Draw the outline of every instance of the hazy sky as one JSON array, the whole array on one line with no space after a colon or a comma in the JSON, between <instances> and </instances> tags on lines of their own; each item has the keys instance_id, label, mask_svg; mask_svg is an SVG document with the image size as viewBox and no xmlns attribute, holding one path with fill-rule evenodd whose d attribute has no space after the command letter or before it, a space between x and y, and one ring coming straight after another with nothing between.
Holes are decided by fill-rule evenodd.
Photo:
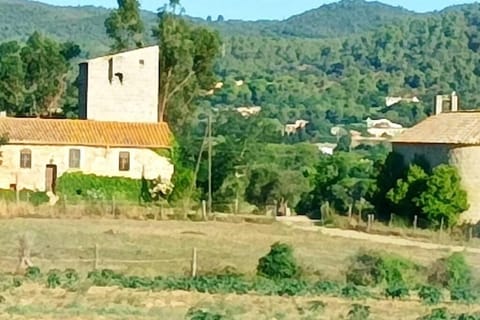
<instances>
[{"instance_id":1,"label":"hazy sky","mask_svg":"<svg viewBox=\"0 0 480 320\"><path fill-rule=\"evenodd\" d=\"M321 0L215 0L183 0L182 3L185 8L188 15L192 16L206 18L209 14L214 18L221 14L227 19L246 19L250 20L265 19L283 19L310 9L316 8L324 4L337 1ZM382 0L381 2L396 6L401 6L411 10L422 12L442 9L447 6L457 4L477 2L472 0ZM58 5L93 5L107 7L114 7L118 4L116 0L39 0L43 2ZM168 1L166 0L140 0L143 9L155 11Z\"/></svg>"}]
</instances>

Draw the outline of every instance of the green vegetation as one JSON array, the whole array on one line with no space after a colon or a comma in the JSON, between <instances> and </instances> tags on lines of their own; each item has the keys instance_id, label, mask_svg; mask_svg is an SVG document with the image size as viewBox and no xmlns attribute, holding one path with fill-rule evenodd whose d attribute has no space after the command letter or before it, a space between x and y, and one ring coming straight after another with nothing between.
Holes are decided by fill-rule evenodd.
<instances>
[{"instance_id":1,"label":"green vegetation","mask_svg":"<svg viewBox=\"0 0 480 320\"><path fill-rule=\"evenodd\" d=\"M95 201L110 200L114 198L121 201L128 201L133 203L137 203L150 200L150 191L151 183L147 181L143 182L140 180L118 177L104 177L76 172L74 173L65 173L57 180L57 190L61 195L66 195L69 200L84 200Z\"/></svg>"},{"instance_id":2,"label":"green vegetation","mask_svg":"<svg viewBox=\"0 0 480 320\"><path fill-rule=\"evenodd\" d=\"M354 304L348 314L348 320L365 320L369 319L370 315L370 308L367 306L362 305L358 304Z\"/></svg>"},{"instance_id":3,"label":"green vegetation","mask_svg":"<svg viewBox=\"0 0 480 320\"><path fill-rule=\"evenodd\" d=\"M440 303L442 300L442 293L440 289L436 287L431 286L423 285L420 289L418 294L420 298L426 304L430 305L434 305Z\"/></svg>"},{"instance_id":4,"label":"green vegetation","mask_svg":"<svg viewBox=\"0 0 480 320\"><path fill-rule=\"evenodd\" d=\"M215 209L222 211L235 205L236 211L257 212L274 205L281 214L292 208L301 213L317 217L326 212L353 215L375 214L377 220L389 220L391 212L409 224L418 215L420 227L456 226L460 213L468 208L465 192L459 189L459 175L451 166L428 168L419 165L405 170L384 145L353 147L352 129L369 137L365 123L368 118L385 118L405 126L412 126L431 114L431 102L436 94L457 91L466 107L478 105L480 45L479 37L480 5L474 4L430 14L418 14L379 3L359 0L347 0L321 7L283 21L253 22L198 20L186 16L179 0L170 0L156 15L140 11L137 0L118 1L118 9L111 11L93 7L59 8L16 0L7 0L0 5L0 38L19 40L0 44L0 105L11 115L49 115L76 116L76 93L72 84L76 74L68 62L94 48L105 54L107 47L117 50L138 47L144 44L158 44L160 48L160 78L159 107L160 119L167 120L175 133L178 144L172 157L175 163L174 191L168 199L172 202L206 199L211 184ZM59 190L69 197L87 199L110 199L118 194L119 199L136 202L142 197L150 198L143 182L114 179L110 182L68 176L59 178ZM332 156L322 155L314 143L338 143ZM421 102L403 102L387 107L384 99L389 96L416 98ZM261 106L259 115L242 116L235 108ZM285 134L285 125L302 119L306 125L291 134ZM213 145L211 183L206 148L207 141ZM39 31L66 42L62 44L42 36ZM207 118L211 119L212 139L208 139Z\"/></svg>"},{"instance_id":5,"label":"green vegetation","mask_svg":"<svg viewBox=\"0 0 480 320\"><path fill-rule=\"evenodd\" d=\"M389 185L385 186L379 183L379 189L377 189L377 196L382 198L384 194L388 204L381 204L379 208L388 208L397 215L404 218L408 222L413 221L414 215L418 216L423 226L439 227L443 220L444 226L455 226L461 213L468 209L467 194L462 188L460 178L456 168L450 165L440 165L430 170L417 164L413 164L407 169L398 169L404 167L397 161L393 160L394 156L391 156L392 161L385 164L386 169L380 174L378 180L386 180L390 178L398 179L394 185L390 179ZM391 187L386 194L384 190ZM396 177L392 177L392 173L396 174Z\"/></svg>"},{"instance_id":6,"label":"green vegetation","mask_svg":"<svg viewBox=\"0 0 480 320\"><path fill-rule=\"evenodd\" d=\"M140 3L136 0L118 0L118 9L113 10L105 21L106 33L114 42L111 48L113 52L136 48L142 47L143 43L144 25L140 13Z\"/></svg>"},{"instance_id":7,"label":"green vegetation","mask_svg":"<svg viewBox=\"0 0 480 320\"><path fill-rule=\"evenodd\" d=\"M296 278L299 274L299 268L295 259L293 255L293 248L286 244L276 243L271 246L270 252L265 256L260 259L258 264L257 271L258 275L267 277L267 278L275 280Z\"/></svg>"},{"instance_id":8,"label":"green vegetation","mask_svg":"<svg viewBox=\"0 0 480 320\"><path fill-rule=\"evenodd\" d=\"M353 257L347 272L346 277L347 281L357 285L366 286L376 286L381 284L385 284L393 290L403 288L408 284L412 289L424 279L420 279L421 267L403 258L393 255L381 252L360 252Z\"/></svg>"},{"instance_id":9,"label":"green vegetation","mask_svg":"<svg viewBox=\"0 0 480 320\"><path fill-rule=\"evenodd\" d=\"M48 202L49 200L48 196L43 192L36 192L28 190L19 190L19 200L24 201L30 203L35 206L37 206ZM16 191L10 190L0 190L0 200L11 203L16 201L17 196Z\"/></svg>"}]
</instances>

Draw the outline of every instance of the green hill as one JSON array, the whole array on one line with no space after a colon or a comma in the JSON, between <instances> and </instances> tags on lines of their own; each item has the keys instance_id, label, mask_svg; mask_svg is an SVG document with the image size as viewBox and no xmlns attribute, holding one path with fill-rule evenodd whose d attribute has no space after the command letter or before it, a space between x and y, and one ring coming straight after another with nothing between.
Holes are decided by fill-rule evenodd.
<instances>
[{"instance_id":1,"label":"green hill","mask_svg":"<svg viewBox=\"0 0 480 320\"><path fill-rule=\"evenodd\" d=\"M282 21L252 21L230 20L222 22L208 22L202 19L192 18L193 22L208 25L220 31L221 35L276 36L288 36L318 38L324 38L348 35L372 30L379 26L390 24L416 14L407 10L375 2L367 2L363 0L344 0L338 3L322 6ZM103 23L110 10L104 8L91 6L65 7L53 6L37 2L25 0L2 0L0 4L0 41L15 39L23 40L35 30L39 31L59 40L72 40L88 51L93 55L103 52L108 49L108 44ZM156 19L156 13L144 11L143 16L146 23L148 32L155 23Z\"/></svg>"},{"instance_id":2,"label":"green hill","mask_svg":"<svg viewBox=\"0 0 480 320\"><path fill-rule=\"evenodd\" d=\"M369 2L362 0L344 0L337 3L324 5L320 7L292 17L280 23L277 32L281 34L300 37L319 38L327 38L333 35L338 36L342 36L369 31L373 31L375 28L397 22L409 17L421 15L399 7L395 7L378 2Z\"/></svg>"}]
</instances>

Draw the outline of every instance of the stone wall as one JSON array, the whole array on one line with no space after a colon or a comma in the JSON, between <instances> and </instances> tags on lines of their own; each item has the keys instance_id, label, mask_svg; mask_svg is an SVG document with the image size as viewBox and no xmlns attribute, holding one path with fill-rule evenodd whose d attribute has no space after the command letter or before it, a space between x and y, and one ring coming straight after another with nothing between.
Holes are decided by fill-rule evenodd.
<instances>
[{"instance_id":1,"label":"stone wall","mask_svg":"<svg viewBox=\"0 0 480 320\"><path fill-rule=\"evenodd\" d=\"M136 122L158 122L158 97L159 81L158 77L159 67L159 49L156 45L113 55L92 59L80 65L79 92L80 116L84 119L103 121Z\"/></svg>"},{"instance_id":2,"label":"stone wall","mask_svg":"<svg viewBox=\"0 0 480 320\"><path fill-rule=\"evenodd\" d=\"M79 171L88 174L94 174L102 176L125 177L136 179L142 178L142 171L146 179L154 179L160 176L166 181L171 179L174 170L173 166L168 159L159 155L150 149L128 148L116 148L73 146L4 145L0 147L3 162L0 166L0 189L8 189L11 184L17 184L17 188L38 191L45 191L46 166L52 164L57 166L57 176L60 177L63 173ZM69 169L69 149L80 149L80 169ZM30 149L32 154L31 168L20 168L20 151L25 148ZM122 151L130 152L130 171L119 171L119 153Z\"/></svg>"},{"instance_id":3,"label":"stone wall","mask_svg":"<svg viewBox=\"0 0 480 320\"><path fill-rule=\"evenodd\" d=\"M461 177L463 188L467 191L470 208L461 215L463 221L476 223L480 221L480 194L477 189L480 184L480 146L467 146L439 144L409 144L393 143L392 150L402 155L406 164L411 163L416 156L421 156L428 161L432 168L441 164L450 164L456 166Z\"/></svg>"}]
</instances>

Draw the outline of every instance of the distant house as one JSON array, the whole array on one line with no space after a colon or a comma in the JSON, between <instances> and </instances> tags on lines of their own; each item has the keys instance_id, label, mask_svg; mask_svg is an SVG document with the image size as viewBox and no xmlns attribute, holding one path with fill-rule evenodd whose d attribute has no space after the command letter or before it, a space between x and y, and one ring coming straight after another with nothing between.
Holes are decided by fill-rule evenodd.
<instances>
[{"instance_id":1,"label":"distant house","mask_svg":"<svg viewBox=\"0 0 480 320\"><path fill-rule=\"evenodd\" d=\"M337 144L331 143L317 143L316 145L322 154L329 155L333 155L334 151L337 146Z\"/></svg>"},{"instance_id":2,"label":"distant house","mask_svg":"<svg viewBox=\"0 0 480 320\"><path fill-rule=\"evenodd\" d=\"M386 136L393 137L399 134L404 131L403 127L399 124L394 123L387 119L373 120L369 118L366 120L367 126L367 132L371 135L375 137L382 137Z\"/></svg>"},{"instance_id":3,"label":"distant house","mask_svg":"<svg viewBox=\"0 0 480 320\"><path fill-rule=\"evenodd\" d=\"M420 101L421 100L417 97L416 96L412 97L402 97L394 96L390 96L385 98L385 103L387 107L388 107L392 106L401 102L412 103L419 103Z\"/></svg>"},{"instance_id":4,"label":"distant house","mask_svg":"<svg viewBox=\"0 0 480 320\"><path fill-rule=\"evenodd\" d=\"M66 172L80 172L102 176L155 179L159 177L169 182L175 168L160 149L170 150L172 134L167 124L158 120L158 47L148 47L89 60L80 65L79 106L80 119L76 120L61 119L15 118L0 116L0 134L8 135L8 144L0 147L2 158L0 164L0 189L28 189L36 191L55 191L56 179Z\"/></svg>"},{"instance_id":5,"label":"distant house","mask_svg":"<svg viewBox=\"0 0 480 320\"><path fill-rule=\"evenodd\" d=\"M256 115L260 112L262 108L259 106L253 106L251 107L239 107L235 109L238 112L244 117L253 116L251 115Z\"/></svg>"},{"instance_id":6,"label":"distant house","mask_svg":"<svg viewBox=\"0 0 480 320\"><path fill-rule=\"evenodd\" d=\"M294 134L299 130L305 128L309 121L303 120L296 120L294 124L289 124L285 125L285 133L288 135Z\"/></svg>"},{"instance_id":7,"label":"distant house","mask_svg":"<svg viewBox=\"0 0 480 320\"><path fill-rule=\"evenodd\" d=\"M433 167L443 164L450 164L456 166L462 179L462 184L468 194L470 209L462 215L463 221L480 222L480 194L477 189L480 184L480 168L479 164L480 154L480 112L474 111L458 111L458 99L454 93L452 96L437 96L435 107L435 115L414 126L392 140L392 149L403 156L405 164L410 164L417 157L422 157ZM449 110L445 110L445 99L450 106Z\"/></svg>"}]
</instances>

